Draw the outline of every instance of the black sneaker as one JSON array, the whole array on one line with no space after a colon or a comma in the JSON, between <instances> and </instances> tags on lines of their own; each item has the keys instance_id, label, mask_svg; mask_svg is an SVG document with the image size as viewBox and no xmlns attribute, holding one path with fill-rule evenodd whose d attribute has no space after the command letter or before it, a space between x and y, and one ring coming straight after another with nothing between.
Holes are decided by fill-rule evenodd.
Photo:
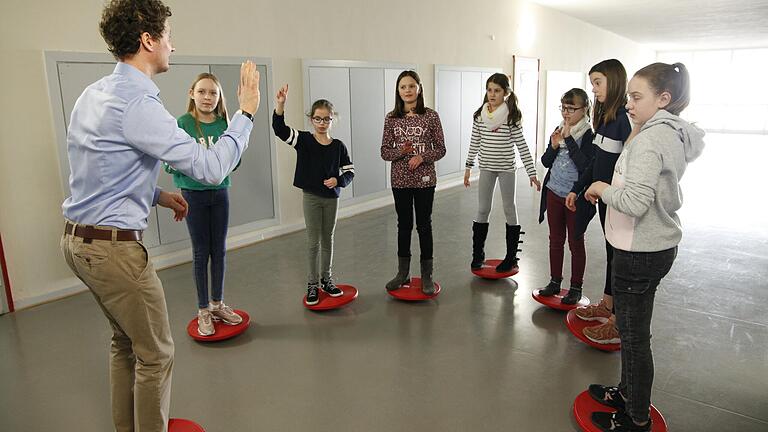
<instances>
[{"instance_id":1,"label":"black sneaker","mask_svg":"<svg viewBox=\"0 0 768 432\"><path fill-rule=\"evenodd\" d=\"M652 428L652 423L650 419L648 421L645 425L640 426L634 423L630 417L625 412L616 412L612 413L606 412L594 412L591 417L592 423L598 427L601 431L608 432L650 432Z\"/></svg>"},{"instance_id":2,"label":"black sneaker","mask_svg":"<svg viewBox=\"0 0 768 432\"><path fill-rule=\"evenodd\" d=\"M336 286L332 279L329 278L328 280L322 280L321 285L323 290L332 297L339 297L343 295L343 291Z\"/></svg>"},{"instance_id":3,"label":"black sneaker","mask_svg":"<svg viewBox=\"0 0 768 432\"><path fill-rule=\"evenodd\" d=\"M319 300L319 296L318 285L317 283L309 283L308 286L306 298L306 305L314 305L318 304Z\"/></svg>"},{"instance_id":4,"label":"black sneaker","mask_svg":"<svg viewBox=\"0 0 768 432\"><path fill-rule=\"evenodd\" d=\"M605 386L597 384L591 384L588 389L589 395L596 401L601 404L619 411L625 411L625 401L619 391L618 387Z\"/></svg>"},{"instance_id":5,"label":"black sneaker","mask_svg":"<svg viewBox=\"0 0 768 432\"><path fill-rule=\"evenodd\" d=\"M559 280L552 278L546 287L545 287L539 291L539 295L544 297L548 297L556 295L560 293L561 289L561 285L562 279Z\"/></svg>"},{"instance_id":6,"label":"black sneaker","mask_svg":"<svg viewBox=\"0 0 768 432\"><path fill-rule=\"evenodd\" d=\"M581 300L582 296L582 288L580 287L571 286L566 295L566 296L561 299L561 303L567 305L575 305Z\"/></svg>"}]
</instances>

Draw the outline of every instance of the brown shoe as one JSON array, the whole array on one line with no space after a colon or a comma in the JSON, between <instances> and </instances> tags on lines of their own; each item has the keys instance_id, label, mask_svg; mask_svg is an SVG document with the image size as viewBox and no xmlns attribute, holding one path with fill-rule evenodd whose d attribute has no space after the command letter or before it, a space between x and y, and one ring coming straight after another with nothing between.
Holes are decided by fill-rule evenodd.
<instances>
[{"instance_id":1,"label":"brown shoe","mask_svg":"<svg viewBox=\"0 0 768 432\"><path fill-rule=\"evenodd\" d=\"M600 344L617 344L621 342L618 330L613 322L609 320L608 322L592 327L588 327L583 330L583 334L591 341Z\"/></svg>"},{"instance_id":2,"label":"brown shoe","mask_svg":"<svg viewBox=\"0 0 768 432\"><path fill-rule=\"evenodd\" d=\"M598 304L591 304L585 307L578 308L574 310L575 315L579 318L586 321L598 321L605 324L610 318L612 314L610 308L609 310L602 299Z\"/></svg>"}]
</instances>

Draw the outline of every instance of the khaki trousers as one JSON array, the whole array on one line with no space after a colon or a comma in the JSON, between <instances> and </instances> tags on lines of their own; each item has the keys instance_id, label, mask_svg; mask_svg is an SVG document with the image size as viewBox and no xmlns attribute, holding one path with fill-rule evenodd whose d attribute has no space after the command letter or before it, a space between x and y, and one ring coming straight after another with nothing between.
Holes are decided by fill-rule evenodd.
<instances>
[{"instance_id":1,"label":"khaki trousers","mask_svg":"<svg viewBox=\"0 0 768 432\"><path fill-rule=\"evenodd\" d=\"M162 285L142 243L135 241L85 240L66 233L61 240L61 248L67 263L77 277L89 288L110 324L113 334L111 342L110 373L112 414L116 432L166 432L168 424L174 347L171 335L166 304ZM115 229L110 227L96 228Z\"/></svg>"}]
</instances>

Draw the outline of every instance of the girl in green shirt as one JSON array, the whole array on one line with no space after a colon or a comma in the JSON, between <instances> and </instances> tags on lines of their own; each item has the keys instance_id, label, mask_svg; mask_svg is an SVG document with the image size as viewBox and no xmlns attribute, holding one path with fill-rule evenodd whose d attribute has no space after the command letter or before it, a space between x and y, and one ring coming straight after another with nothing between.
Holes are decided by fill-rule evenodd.
<instances>
[{"instance_id":1,"label":"girl in green shirt","mask_svg":"<svg viewBox=\"0 0 768 432\"><path fill-rule=\"evenodd\" d=\"M198 334L205 336L213 335L215 331L212 320L220 320L229 325L235 325L242 322L242 318L223 302L223 288L225 268L226 236L228 227L229 209L228 189L231 183L228 176L220 185L208 185L200 183L165 164L165 170L172 174L175 186L181 189L182 194L189 204L189 213L186 220L192 242L194 274L198 299ZM203 73L197 76L190 89L187 113L178 118L178 125L207 148L214 146L220 135L228 128L228 118L225 101L220 83L214 75L209 73ZM209 304L208 279L208 267L209 259L211 270L211 295Z\"/></svg>"}]
</instances>

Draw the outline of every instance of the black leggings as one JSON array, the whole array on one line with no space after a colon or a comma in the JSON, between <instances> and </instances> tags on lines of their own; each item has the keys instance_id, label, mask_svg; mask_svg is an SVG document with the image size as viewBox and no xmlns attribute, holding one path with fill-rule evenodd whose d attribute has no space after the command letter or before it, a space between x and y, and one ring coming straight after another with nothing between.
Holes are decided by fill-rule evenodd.
<instances>
[{"instance_id":1,"label":"black leggings","mask_svg":"<svg viewBox=\"0 0 768 432\"><path fill-rule=\"evenodd\" d=\"M416 223L421 253L419 257L423 260L433 259L433 243L431 219L435 187L427 188L392 188L398 220L398 257L410 257L411 234L413 229L413 216L415 207Z\"/></svg>"}]
</instances>

